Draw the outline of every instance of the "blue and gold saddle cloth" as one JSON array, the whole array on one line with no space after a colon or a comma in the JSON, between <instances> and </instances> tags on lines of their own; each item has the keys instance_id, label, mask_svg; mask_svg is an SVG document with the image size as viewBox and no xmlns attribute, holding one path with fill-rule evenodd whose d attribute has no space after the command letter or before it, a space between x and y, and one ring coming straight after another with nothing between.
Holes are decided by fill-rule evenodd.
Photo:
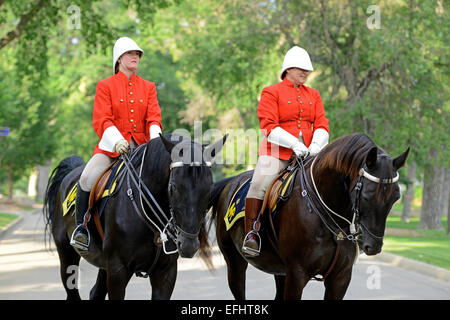
<instances>
[{"instance_id":1,"label":"blue and gold saddle cloth","mask_svg":"<svg viewBox=\"0 0 450 320\"><path fill-rule=\"evenodd\" d=\"M123 161L119 161L110 169L112 174L110 174L104 190L100 198L95 205L98 209L98 213L100 216L109 198L109 196L113 194L118 184L118 180L119 173L125 163ZM72 188L66 197L62 204L63 208L63 216L70 212L71 209L75 206L75 202L78 183L76 183Z\"/></svg>"},{"instance_id":2,"label":"blue and gold saddle cloth","mask_svg":"<svg viewBox=\"0 0 450 320\"><path fill-rule=\"evenodd\" d=\"M266 207L261 210L268 209L271 215L274 216L280 207L280 205L288 199L292 191L294 180L297 170L296 168L289 167L289 169L287 168L278 176L277 181L273 183L271 188L267 192L265 196L268 199L265 199ZM232 197L226 213L224 219L227 231L231 228L236 221L245 216L245 199L248 193L250 186L251 178L249 178L236 190Z\"/></svg>"},{"instance_id":3,"label":"blue and gold saddle cloth","mask_svg":"<svg viewBox=\"0 0 450 320\"><path fill-rule=\"evenodd\" d=\"M238 219L245 216L245 199L249 190L250 186L251 178L249 178L236 190L231 200L224 218L226 225L226 230L228 231Z\"/></svg>"}]
</instances>

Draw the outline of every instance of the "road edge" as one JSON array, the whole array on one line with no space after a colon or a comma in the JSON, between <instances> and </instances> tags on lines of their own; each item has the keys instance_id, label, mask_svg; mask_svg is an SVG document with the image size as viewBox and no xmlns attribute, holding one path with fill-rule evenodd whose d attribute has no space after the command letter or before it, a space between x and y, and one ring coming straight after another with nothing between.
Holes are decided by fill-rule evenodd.
<instances>
[{"instance_id":1,"label":"road edge","mask_svg":"<svg viewBox=\"0 0 450 320\"><path fill-rule=\"evenodd\" d=\"M9 214L13 214L17 216L17 218L13 221L11 222L1 229L0 230L0 240L6 233L6 232L15 226L20 222L21 222L23 218L21 214L16 213L8 212Z\"/></svg>"},{"instance_id":2,"label":"road edge","mask_svg":"<svg viewBox=\"0 0 450 320\"><path fill-rule=\"evenodd\" d=\"M446 281L450 282L450 270L422 262L397 255L387 252L382 252L375 257L376 258L393 266L399 267L408 270L413 271L430 276L437 279Z\"/></svg>"}]
</instances>

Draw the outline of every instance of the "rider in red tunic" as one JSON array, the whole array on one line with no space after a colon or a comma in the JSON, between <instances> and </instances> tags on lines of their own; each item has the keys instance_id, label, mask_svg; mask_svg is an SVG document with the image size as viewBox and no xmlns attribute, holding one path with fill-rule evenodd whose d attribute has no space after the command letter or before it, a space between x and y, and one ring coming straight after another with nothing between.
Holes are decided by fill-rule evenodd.
<instances>
[{"instance_id":1,"label":"rider in red tunic","mask_svg":"<svg viewBox=\"0 0 450 320\"><path fill-rule=\"evenodd\" d=\"M157 98L156 87L154 83L143 79L135 74L144 52L131 38L123 37L116 41L113 51L113 69L114 75L98 82L95 97L93 111L93 127L100 140L94 149L93 156L86 165L80 177L77 188L76 205L76 219L77 227L74 231L70 243L75 247L82 250L89 250L89 234L86 224L85 217L88 207L89 194L97 178L112 162L116 157L129 151L130 146L135 147L159 136L162 131L161 118L161 112Z\"/></svg>"},{"instance_id":2,"label":"rider in red tunic","mask_svg":"<svg viewBox=\"0 0 450 320\"><path fill-rule=\"evenodd\" d=\"M245 254L255 256L259 254L259 243L257 233L253 227L263 203L264 196L271 181L288 165L288 161L293 152L298 156L316 155L328 142L329 134L329 127L324 108L319 91L308 87L304 84L309 73L313 68L308 53L302 48L294 46L287 52L283 63L281 77L282 81L263 89L257 112L262 132L266 137L261 144L257 163L245 203L245 230L246 234L242 249Z\"/></svg>"}]
</instances>

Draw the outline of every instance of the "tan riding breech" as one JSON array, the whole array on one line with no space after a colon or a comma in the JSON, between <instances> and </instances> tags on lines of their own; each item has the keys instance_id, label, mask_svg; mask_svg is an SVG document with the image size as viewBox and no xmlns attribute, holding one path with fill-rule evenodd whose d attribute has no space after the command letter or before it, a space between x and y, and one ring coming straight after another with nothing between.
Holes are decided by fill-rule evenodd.
<instances>
[{"instance_id":1,"label":"tan riding breech","mask_svg":"<svg viewBox=\"0 0 450 320\"><path fill-rule=\"evenodd\" d=\"M115 159L108 156L102 153L97 153L89 160L84 169L80 177L79 183L82 190L87 192L91 191L96 181L99 176ZM130 150L136 149L137 145L133 139L131 139L130 144Z\"/></svg>"},{"instance_id":2,"label":"tan riding breech","mask_svg":"<svg viewBox=\"0 0 450 320\"><path fill-rule=\"evenodd\" d=\"M270 184L284 168L286 168L289 163L289 160L282 160L271 156L265 155L261 155L258 160L253 176L247 196L247 198L254 198L258 199L263 200L266 192Z\"/></svg>"},{"instance_id":3,"label":"tan riding breech","mask_svg":"<svg viewBox=\"0 0 450 320\"><path fill-rule=\"evenodd\" d=\"M80 181L79 181L81 189L86 192L90 192L92 189L95 182L99 176L114 160L114 159L102 153L97 153L89 160L84 169L80 177Z\"/></svg>"}]
</instances>

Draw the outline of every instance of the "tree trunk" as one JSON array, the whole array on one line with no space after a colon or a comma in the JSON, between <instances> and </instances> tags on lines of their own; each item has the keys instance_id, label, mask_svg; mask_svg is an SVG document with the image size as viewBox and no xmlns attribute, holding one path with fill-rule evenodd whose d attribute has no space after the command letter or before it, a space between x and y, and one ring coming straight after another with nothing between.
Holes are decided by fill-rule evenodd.
<instances>
[{"instance_id":1,"label":"tree trunk","mask_svg":"<svg viewBox=\"0 0 450 320\"><path fill-rule=\"evenodd\" d=\"M402 221L409 222L410 214L411 216L411 211L412 203L414 199L414 194L416 178L416 163L417 162L413 161L409 164L408 169L408 179L410 182L407 186L407 188L404 195L404 204L402 214Z\"/></svg>"},{"instance_id":2,"label":"tree trunk","mask_svg":"<svg viewBox=\"0 0 450 320\"><path fill-rule=\"evenodd\" d=\"M12 172L8 171L7 175L8 179L8 201L11 202L13 201L13 191L14 181L13 177Z\"/></svg>"},{"instance_id":3,"label":"tree trunk","mask_svg":"<svg viewBox=\"0 0 450 320\"><path fill-rule=\"evenodd\" d=\"M450 210L448 210L447 213L447 235L449 235L450 237ZM448 209L450 206L450 196L448 199Z\"/></svg>"},{"instance_id":4,"label":"tree trunk","mask_svg":"<svg viewBox=\"0 0 450 320\"><path fill-rule=\"evenodd\" d=\"M441 217L446 217L448 213L448 205L450 193L450 181L449 183L450 175L450 170L446 170L445 168L442 168L443 172L443 182L441 186L441 198L440 202L441 206L440 210L441 214Z\"/></svg>"},{"instance_id":5,"label":"tree trunk","mask_svg":"<svg viewBox=\"0 0 450 320\"><path fill-rule=\"evenodd\" d=\"M28 180L28 197L33 198L31 197L36 197L37 190L37 186L38 172L37 168L34 168L31 173Z\"/></svg>"},{"instance_id":6,"label":"tree trunk","mask_svg":"<svg viewBox=\"0 0 450 320\"><path fill-rule=\"evenodd\" d=\"M39 172L38 175L37 189L37 193L35 201L39 202L42 201L43 203L47 185L50 171L51 165L50 167L51 162L47 161L45 165L38 165L37 167Z\"/></svg>"},{"instance_id":7,"label":"tree trunk","mask_svg":"<svg viewBox=\"0 0 450 320\"><path fill-rule=\"evenodd\" d=\"M424 182L422 202L422 208L419 226L417 227L420 229L434 229L443 230L441 219L441 211L440 213L441 206L440 202L442 181L445 177L442 177L444 173L441 168L429 164L425 166L424 175ZM429 155L431 159L435 158L437 155L437 149L431 149Z\"/></svg>"}]
</instances>

